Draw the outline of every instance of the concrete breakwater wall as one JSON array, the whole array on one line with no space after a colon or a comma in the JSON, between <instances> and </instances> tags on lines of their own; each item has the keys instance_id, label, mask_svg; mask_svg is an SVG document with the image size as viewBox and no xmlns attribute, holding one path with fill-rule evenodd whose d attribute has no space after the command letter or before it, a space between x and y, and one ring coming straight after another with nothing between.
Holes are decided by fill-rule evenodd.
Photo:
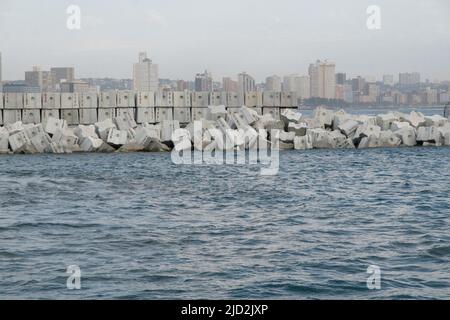
<instances>
[{"instance_id":1,"label":"concrete breakwater wall","mask_svg":"<svg viewBox=\"0 0 450 320\"><path fill-rule=\"evenodd\" d=\"M206 118L209 106L225 105L228 109L235 109L245 105L253 109L261 115L272 114L276 119L284 108L297 108L298 100L295 93L283 92L250 92L243 94L232 92L195 92L187 91L177 92L173 91L155 92L110 91L98 93L54 93L50 92L40 93L0 93L0 125L12 124L20 121L25 124L40 123L45 123L48 118L52 117L65 120L69 126L78 125L88 125L121 116L125 113L129 113L138 124L147 123L159 123L165 120L175 120L183 124Z\"/></svg>"},{"instance_id":2,"label":"concrete breakwater wall","mask_svg":"<svg viewBox=\"0 0 450 320\"><path fill-rule=\"evenodd\" d=\"M450 146L450 124L448 119L438 115L429 116L413 111L409 114L393 112L376 116L353 115L341 110L336 112L322 107L317 108L313 117L307 117L289 108L283 108L280 114L272 112L260 114L255 107L227 108L223 105L205 107L203 116L182 126L179 120L162 119L156 124L145 122L138 124L133 115L134 108L124 108L119 115L99 121L92 125L69 125L68 120L50 116L45 118L43 122L25 123L18 121L0 126L0 153L56 153L91 152L171 151L196 150L210 152L215 151L256 150L273 149L280 150L295 149L299 150L333 148L363 148L413 146Z\"/></svg>"}]
</instances>

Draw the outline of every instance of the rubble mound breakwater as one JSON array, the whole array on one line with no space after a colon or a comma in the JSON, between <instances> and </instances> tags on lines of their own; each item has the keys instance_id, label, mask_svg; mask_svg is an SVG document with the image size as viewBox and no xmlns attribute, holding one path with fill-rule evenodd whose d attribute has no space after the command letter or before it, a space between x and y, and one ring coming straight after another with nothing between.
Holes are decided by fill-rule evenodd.
<instances>
[{"instance_id":1,"label":"rubble mound breakwater","mask_svg":"<svg viewBox=\"0 0 450 320\"><path fill-rule=\"evenodd\" d=\"M182 125L178 120L164 120L156 124L141 123L137 124L132 114L125 112L117 117L109 118L91 125L69 126L66 120L48 116L43 123L29 123L25 124L20 121L0 127L0 153L32 154L39 153L106 152L161 152L189 150L210 151L217 150L221 151L266 149L270 148L283 150L294 149L299 150L337 148L363 148L412 146L450 146L450 122L440 115L426 116L419 112L413 111L409 114L394 112L374 116L349 114L343 110L335 111L320 107L316 109L313 117L306 117L291 109L282 110L279 116L269 113L262 115L253 108L244 106L227 110L224 105L208 107L205 118Z\"/></svg>"}]
</instances>

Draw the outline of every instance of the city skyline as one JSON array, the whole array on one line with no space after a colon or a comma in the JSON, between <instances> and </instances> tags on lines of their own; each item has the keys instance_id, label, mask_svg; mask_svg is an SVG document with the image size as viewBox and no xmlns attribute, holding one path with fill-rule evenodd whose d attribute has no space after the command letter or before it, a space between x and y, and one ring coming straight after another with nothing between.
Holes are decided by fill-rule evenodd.
<instances>
[{"instance_id":1,"label":"city skyline","mask_svg":"<svg viewBox=\"0 0 450 320\"><path fill-rule=\"evenodd\" d=\"M128 78L132 77L128 66L136 61L136 52L145 51L159 64L162 78L189 79L201 70L211 70L217 79L232 76L243 71L253 75L257 82L263 81L267 75L276 74L282 75L295 73L306 74L309 63L318 58L338 62L337 72L341 71L354 76L373 76L379 79L385 74L416 71L432 81L450 79L450 64L445 54L450 51L450 22L446 17L450 4L445 0L417 1L377 1L382 13L382 25L380 30L370 30L366 27L367 7L373 3L364 0L357 3L346 1L338 2L323 0L315 4L288 0L259 7L256 11L252 9L259 2L250 0L240 4L233 1L225 3L199 0L200 12L188 4L180 1L146 3L142 1L124 4L115 1L90 3L84 0L77 1L82 13L81 30L67 30L66 25L68 3L47 1L33 3L20 1L3 1L0 5L0 37L4 63L3 80L16 80L29 66L40 65L44 69L53 65L72 65L77 67L79 78L95 77ZM105 14L104 6L108 6L108 14ZM239 5L240 10L234 10Z\"/></svg>"}]
</instances>

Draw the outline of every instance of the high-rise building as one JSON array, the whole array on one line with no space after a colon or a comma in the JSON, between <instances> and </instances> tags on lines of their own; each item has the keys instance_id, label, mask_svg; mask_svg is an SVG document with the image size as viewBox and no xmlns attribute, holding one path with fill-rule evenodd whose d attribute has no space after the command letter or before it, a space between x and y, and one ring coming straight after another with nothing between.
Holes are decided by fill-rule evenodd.
<instances>
[{"instance_id":1,"label":"high-rise building","mask_svg":"<svg viewBox=\"0 0 450 320\"><path fill-rule=\"evenodd\" d=\"M283 81L283 91L290 92L296 92L299 98L307 99L310 98L310 78L307 76L302 76L297 74L293 74L293 75L284 76Z\"/></svg>"},{"instance_id":2,"label":"high-rise building","mask_svg":"<svg viewBox=\"0 0 450 320\"><path fill-rule=\"evenodd\" d=\"M311 96L313 97L329 99L335 99L336 87L335 63L330 62L317 60L316 64L310 64L309 68L310 84Z\"/></svg>"},{"instance_id":3,"label":"high-rise building","mask_svg":"<svg viewBox=\"0 0 450 320\"><path fill-rule=\"evenodd\" d=\"M366 82L364 78L360 76L356 76L358 77L352 79L352 88L353 92L357 92L358 93L363 94L366 86Z\"/></svg>"},{"instance_id":4,"label":"high-rise building","mask_svg":"<svg viewBox=\"0 0 450 320\"><path fill-rule=\"evenodd\" d=\"M336 83L337 85L341 85L345 84L346 80L346 73L336 73Z\"/></svg>"},{"instance_id":5,"label":"high-rise building","mask_svg":"<svg viewBox=\"0 0 450 320\"><path fill-rule=\"evenodd\" d=\"M26 71L25 74L25 83L27 86L34 87L39 87L41 91L51 91L52 85L52 80L51 73L48 71L43 71L39 68L41 67L34 66L33 67L32 71Z\"/></svg>"},{"instance_id":6,"label":"high-rise building","mask_svg":"<svg viewBox=\"0 0 450 320\"><path fill-rule=\"evenodd\" d=\"M75 80L75 72L73 67L54 67L50 69L50 71L52 79L52 84L53 88L57 89L59 87L60 83L64 81L71 82Z\"/></svg>"},{"instance_id":7,"label":"high-rise building","mask_svg":"<svg viewBox=\"0 0 450 320\"><path fill-rule=\"evenodd\" d=\"M227 92L237 92L238 90L238 82L228 77L224 77L222 83L223 90Z\"/></svg>"},{"instance_id":8,"label":"high-rise building","mask_svg":"<svg viewBox=\"0 0 450 320\"><path fill-rule=\"evenodd\" d=\"M79 80L75 80L73 81L61 82L60 84L60 88L61 92L77 93L84 92L96 91L96 87L91 87L88 82Z\"/></svg>"},{"instance_id":9,"label":"high-rise building","mask_svg":"<svg viewBox=\"0 0 450 320\"><path fill-rule=\"evenodd\" d=\"M147 58L147 53L142 51L139 55L139 62L133 65L133 89L136 91L158 91L159 85L159 72L157 64L153 64L151 59Z\"/></svg>"},{"instance_id":10,"label":"high-rise building","mask_svg":"<svg viewBox=\"0 0 450 320\"><path fill-rule=\"evenodd\" d=\"M240 93L244 93L254 91L256 91L256 86L254 78L249 75L245 72L243 72L238 75L238 92Z\"/></svg>"},{"instance_id":11,"label":"high-rise building","mask_svg":"<svg viewBox=\"0 0 450 320\"><path fill-rule=\"evenodd\" d=\"M394 76L391 74L387 74L383 75L383 84L389 86L393 86L394 84Z\"/></svg>"},{"instance_id":12,"label":"high-rise building","mask_svg":"<svg viewBox=\"0 0 450 320\"><path fill-rule=\"evenodd\" d=\"M420 74L416 72L412 72L414 73L400 73L399 76L399 82L400 86L409 86L416 85L420 83Z\"/></svg>"},{"instance_id":13,"label":"high-rise building","mask_svg":"<svg viewBox=\"0 0 450 320\"><path fill-rule=\"evenodd\" d=\"M206 69L204 73L198 73L195 78L195 91L201 91L212 92L213 90L213 81L211 73L209 73Z\"/></svg>"},{"instance_id":14,"label":"high-rise building","mask_svg":"<svg viewBox=\"0 0 450 320\"><path fill-rule=\"evenodd\" d=\"M268 91L275 91L280 92L281 90L281 79L279 76L275 75L266 77L265 88Z\"/></svg>"}]
</instances>

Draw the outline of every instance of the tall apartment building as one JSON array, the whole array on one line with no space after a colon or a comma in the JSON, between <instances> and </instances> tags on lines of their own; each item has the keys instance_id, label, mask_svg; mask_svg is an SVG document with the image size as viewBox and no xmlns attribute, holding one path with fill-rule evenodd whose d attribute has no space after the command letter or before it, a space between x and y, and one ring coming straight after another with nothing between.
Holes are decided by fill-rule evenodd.
<instances>
[{"instance_id":1,"label":"tall apartment building","mask_svg":"<svg viewBox=\"0 0 450 320\"><path fill-rule=\"evenodd\" d=\"M32 71L26 71L25 74L25 83L27 86L34 87L39 87L41 91L51 91L52 87L52 77L50 71L43 71L39 68L41 67L33 66L33 67Z\"/></svg>"},{"instance_id":2,"label":"tall apartment building","mask_svg":"<svg viewBox=\"0 0 450 320\"><path fill-rule=\"evenodd\" d=\"M387 74L383 75L383 84L389 86L393 86L394 84L394 76L390 74Z\"/></svg>"},{"instance_id":3,"label":"tall apartment building","mask_svg":"<svg viewBox=\"0 0 450 320\"><path fill-rule=\"evenodd\" d=\"M237 92L238 90L238 82L228 77L224 77L222 83L223 90L227 92Z\"/></svg>"},{"instance_id":4,"label":"tall apartment building","mask_svg":"<svg viewBox=\"0 0 450 320\"><path fill-rule=\"evenodd\" d=\"M307 99L310 98L310 80L309 76L303 76L295 74L292 75L284 76L283 81L283 91L290 92L296 92L299 98Z\"/></svg>"},{"instance_id":5,"label":"tall apartment building","mask_svg":"<svg viewBox=\"0 0 450 320\"><path fill-rule=\"evenodd\" d=\"M157 64L153 64L151 59L148 58L146 52L140 52L139 55L139 62L133 65L133 89L136 91L157 91L159 87L159 72Z\"/></svg>"},{"instance_id":6,"label":"tall apartment building","mask_svg":"<svg viewBox=\"0 0 450 320\"><path fill-rule=\"evenodd\" d=\"M265 88L268 91L276 91L280 92L282 88L282 82L280 77L276 75L266 77Z\"/></svg>"},{"instance_id":7,"label":"tall apartment building","mask_svg":"<svg viewBox=\"0 0 450 320\"><path fill-rule=\"evenodd\" d=\"M256 86L254 78L247 74L248 73L243 72L238 75L238 91L239 93L243 93L247 92L256 91Z\"/></svg>"},{"instance_id":8,"label":"tall apartment building","mask_svg":"<svg viewBox=\"0 0 450 320\"><path fill-rule=\"evenodd\" d=\"M331 62L317 60L316 64L310 64L309 68L310 84L311 96L313 97L331 99L335 99L336 85L335 64Z\"/></svg>"},{"instance_id":9,"label":"tall apartment building","mask_svg":"<svg viewBox=\"0 0 450 320\"><path fill-rule=\"evenodd\" d=\"M76 80L72 81L60 82L60 88L61 92L77 93L95 91L95 87L91 87L88 82L79 80Z\"/></svg>"},{"instance_id":10,"label":"tall apartment building","mask_svg":"<svg viewBox=\"0 0 450 320\"><path fill-rule=\"evenodd\" d=\"M212 92L213 90L213 81L211 73L209 73L206 69L204 73L198 73L195 78L195 91L203 91Z\"/></svg>"},{"instance_id":11,"label":"tall apartment building","mask_svg":"<svg viewBox=\"0 0 450 320\"><path fill-rule=\"evenodd\" d=\"M346 81L346 73L336 73L336 84L339 85L344 85Z\"/></svg>"},{"instance_id":12,"label":"tall apartment building","mask_svg":"<svg viewBox=\"0 0 450 320\"><path fill-rule=\"evenodd\" d=\"M59 87L61 82L65 81L67 82L71 82L75 80L75 72L73 67L52 67L50 70L51 75L52 79L52 84L53 88L57 88Z\"/></svg>"},{"instance_id":13,"label":"tall apartment building","mask_svg":"<svg viewBox=\"0 0 450 320\"><path fill-rule=\"evenodd\" d=\"M409 86L416 85L420 83L420 74L416 72L412 72L414 73L400 73L399 76L399 82L400 86Z\"/></svg>"}]
</instances>

